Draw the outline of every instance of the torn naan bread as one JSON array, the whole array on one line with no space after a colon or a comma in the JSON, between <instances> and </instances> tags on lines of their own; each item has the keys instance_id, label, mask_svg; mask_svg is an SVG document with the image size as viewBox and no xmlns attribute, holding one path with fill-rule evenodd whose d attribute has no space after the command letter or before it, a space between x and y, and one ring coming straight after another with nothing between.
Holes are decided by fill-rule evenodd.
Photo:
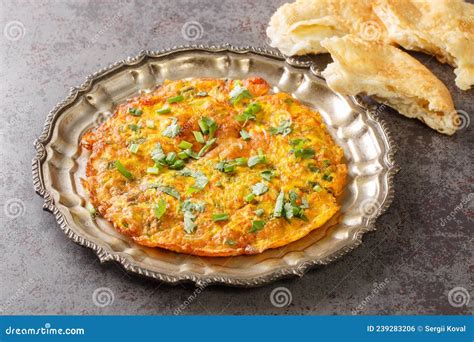
<instances>
[{"instance_id":1,"label":"torn naan bread","mask_svg":"<svg viewBox=\"0 0 474 342\"><path fill-rule=\"evenodd\" d=\"M448 90L443 83L424 66L414 58L396 47L375 42L369 42L351 35L329 38L320 43L329 51L333 60L322 73L326 80L329 87L336 92L348 95L364 94L369 95L395 109L400 113L410 118L417 118L438 132L450 135L456 132L459 119L454 107L452 99Z\"/></svg>"},{"instance_id":2,"label":"torn naan bread","mask_svg":"<svg viewBox=\"0 0 474 342\"><path fill-rule=\"evenodd\" d=\"M458 0L376 0L373 10L384 24L391 39L405 49L421 51L435 56L440 61L455 66L456 84L461 90L468 90L474 83L474 5Z\"/></svg>"},{"instance_id":3,"label":"torn naan bread","mask_svg":"<svg viewBox=\"0 0 474 342\"><path fill-rule=\"evenodd\" d=\"M351 33L370 41L383 40L387 39L386 30L383 24L373 12L371 0L297 0L296 2L284 4L273 15L267 29L267 35L271 41L271 46L278 48L284 55L302 55L310 53L318 54L328 52L319 44L323 39L335 36L342 36Z\"/></svg>"}]
</instances>

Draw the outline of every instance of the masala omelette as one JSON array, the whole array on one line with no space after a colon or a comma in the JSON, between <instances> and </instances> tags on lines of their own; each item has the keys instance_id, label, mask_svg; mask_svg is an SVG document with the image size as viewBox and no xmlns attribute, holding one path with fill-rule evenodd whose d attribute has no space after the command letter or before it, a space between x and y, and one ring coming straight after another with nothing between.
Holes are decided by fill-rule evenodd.
<instances>
[{"instance_id":1,"label":"masala omelette","mask_svg":"<svg viewBox=\"0 0 474 342\"><path fill-rule=\"evenodd\" d=\"M326 223L340 208L336 199L343 192L346 181L347 168L343 161L343 150L333 142L319 114L285 93L272 93L267 82L261 78L250 78L242 80L206 79L190 79L165 82L152 93L136 97L118 106L113 116L82 137L81 145L91 151L83 183L90 195L91 211L110 221L118 231L130 237L138 244L203 256L230 256L259 253L267 249L280 247L299 239Z\"/></svg>"}]
</instances>

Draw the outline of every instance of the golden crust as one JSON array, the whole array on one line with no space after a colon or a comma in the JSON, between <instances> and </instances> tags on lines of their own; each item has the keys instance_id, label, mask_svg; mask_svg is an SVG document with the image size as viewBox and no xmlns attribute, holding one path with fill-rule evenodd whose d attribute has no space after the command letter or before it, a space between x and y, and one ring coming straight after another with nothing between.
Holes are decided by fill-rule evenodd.
<instances>
[{"instance_id":1,"label":"golden crust","mask_svg":"<svg viewBox=\"0 0 474 342\"><path fill-rule=\"evenodd\" d=\"M182 81L167 81L152 94L140 96L118 107L113 117L105 122L96 130L83 136L82 145L92 151L88 162L84 184L89 191L91 203L103 217L111 222L117 230L143 245L164 248L178 252L207 256L227 256L258 253L270 248L280 247L301 238L325 223L340 209L335 197L343 191L347 172L342 149L333 143L319 115L286 94L269 94L269 85L260 78L241 80L241 85L250 91L252 99L245 98L235 105L229 103L229 93L238 82L212 79L197 79ZM192 143L192 150L197 153L204 145L196 141L193 131L200 131L198 120L204 116L213 119L218 127L215 133L216 143L200 158L187 160L186 168L194 172L201 171L208 181L200 191L187 192L195 185L196 180L166 166L157 174L148 174L146 169L155 165L150 154L159 142L165 153L181 151L179 145L183 140ZM306 219L271 217L280 191L284 191L288 204L290 191L294 191L294 205ZM216 169L217 162L243 157L247 158L261 154L265 155L265 162L249 168L245 163L229 173ZM235 120L236 115L241 114L250 102L258 102L261 107L255 120L249 119L244 126L252 137L244 141L239 134L244 124ZM269 128L278 126L282 120L291 120L291 132L287 135L269 133ZM316 153L306 158L296 157L294 139L301 139L305 149L311 149ZM244 200L256 183L263 183L269 189L249 202ZM163 136L162 132L172 121L173 116L180 127L179 134L174 138ZM185 232L184 216L187 211L193 215L194 230ZM160 200L166 201L166 210L160 218L154 212ZM275 176L269 180L262 179L262 171L273 168ZM167 105L167 99L182 93L185 100ZM116 167L117 159L131 175L128 180ZM227 220L214 222L212 214L225 213L229 215ZM263 229L252 229L252 221L265 221ZM169 105L172 112L160 115L155 110ZM185 203L202 204L203 209L186 209ZM170 187L178 192L177 198L171 196L164 186ZM130 143L139 144L138 152L130 152ZM130 112L130 108L142 110L138 116ZM263 215L257 216L256 209L263 209ZM199 96L203 91L207 95Z\"/></svg>"},{"instance_id":2,"label":"golden crust","mask_svg":"<svg viewBox=\"0 0 474 342\"><path fill-rule=\"evenodd\" d=\"M458 119L449 91L442 82L438 79L424 66L414 58L394 46L365 41L353 36L349 35L342 38L335 37L326 40L321 43L330 53L334 62L327 67L322 73L331 89L337 92L349 95L363 94L372 95L394 108L407 117L420 119L430 127L442 133L450 135L457 131L456 123Z\"/></svg>"},{"instance_id":3,"label":"golden crust","mask_svg":"<svg viewBox=\"0 0 474 342\"><path fill-rule=\"evenodd\" d=\"M319 43L326 38L351 34L357 35L370 41L383 40L387 39L385 27L372 10L372 1L368 0L357 1L347 0L299 0L293 3L285 4L278 9L272 17L266 32L271 41L271 45L279 49L286 55L302 55L310 53L324 53L328 51Z\"/></svg>"},{"instance_id":4,"label":"golden crust","mask_svg":"<svg viewBox=\"0 0 474 342\"><path fill-rule=\"evenodd\" d=\"M460 89L468 90L474 83L474 5L460 0L377 0L374 6L374 11L385 25L391 39L406 49L421 51L435 56L440 61L455 66L456 84Z\"/></svg>"}]
</instances>

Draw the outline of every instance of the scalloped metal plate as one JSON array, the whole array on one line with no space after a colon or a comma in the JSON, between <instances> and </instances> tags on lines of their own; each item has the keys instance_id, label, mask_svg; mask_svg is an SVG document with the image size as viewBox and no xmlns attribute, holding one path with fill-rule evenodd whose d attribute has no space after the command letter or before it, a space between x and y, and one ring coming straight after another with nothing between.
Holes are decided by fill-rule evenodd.
<instances>
[{"instance_id":1,"label":"scalloped metal plate","mask_svg":"<svg viewBox=\"0 0 474 342\"><path fill-rule=\"evenodd\" d=\"M71 89L69 96L52 110L47 117L43 132L34 143L36 154L32 163L34 190L44 198L43 208L53 213L61 229L75 242L94 250L101 262L116 261L128 271L173 284L183 281L191 281L202 286L216 283L239 286L259 286L286 276L295 275L302 276L311 266L327 264L358 246L364 233L375 229L374 220L387 209L394 195L393 178L398 169L394 163L394 146L385 126L360 98L346 97L333 93L315 68L307 60L287 59L276 52L250 47L240 48L226 45L209 47L199 46L178 47L161 51L143 51L138 56L115 63L89 76L81 86ZM333 138L344 149L349 171L349 182L345 193L340 200L342 207L340 215L322 228L291 244L256 255L225 258L209 258L180 254L156 248L149 248L137 245L117 232L103 219L92 219L85 207L86 195L80 181L84 174L87 153L79 147L80 136L88 129L98 124L112 114L116 105L141 92L151 91L165 79L207 77L242 78L252 76L262 76L273 86L274 91L286 91L321 113Z\"/></svg>"}]
</instances>

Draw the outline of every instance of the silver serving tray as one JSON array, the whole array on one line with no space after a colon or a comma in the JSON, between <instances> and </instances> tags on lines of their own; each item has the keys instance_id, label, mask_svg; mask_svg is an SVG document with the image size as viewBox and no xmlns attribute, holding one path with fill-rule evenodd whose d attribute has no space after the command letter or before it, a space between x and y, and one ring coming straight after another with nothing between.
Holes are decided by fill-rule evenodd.
<instances>
[{"instance_id":1,"label":"silver serving tray","mask_svg":"<svg viewBox=\"0 0 474 342\"><path fill-rule=\"evenodd\" d=\"M192 46L160 51L144 51L137 56L116 63L89 76L81 86L71 89L69 96L52 110L47 117L43 132L34 143L36 154L32 163L34 190L44 198L43 208L52 212L65 234L78 244L91 248L98 256L101 262L116 261L128 271L170 283L191 281L200 286L216 283L244 286L257 286L291 275L302 276L311 266L327 264L358 246L364 233L375 229L374 224L376 218L387 209L393 198L393 177L397 169L394 163L394 146L384 125L359 98L341 96L332 92L311 62L300 59L286 59L277 52L254 48L238 48L227 45L219 47ZM87 130L99 124L112 114L116 105L138 94L151 91L166 79L179 79L195 77L243 78L259 75L269 82L275 92L285 91L320 112L334 140L344 149L349 178L347 188L340 200L342 207L340 215L322 228L291 244L256 255L232 257L201 257L176 253L161 249L141 246L115 231L110 223L100 218L93 219L85 207L87 196L81 184L88 153L79 146L81 135Z\"/></svg>"}]
</instances>

